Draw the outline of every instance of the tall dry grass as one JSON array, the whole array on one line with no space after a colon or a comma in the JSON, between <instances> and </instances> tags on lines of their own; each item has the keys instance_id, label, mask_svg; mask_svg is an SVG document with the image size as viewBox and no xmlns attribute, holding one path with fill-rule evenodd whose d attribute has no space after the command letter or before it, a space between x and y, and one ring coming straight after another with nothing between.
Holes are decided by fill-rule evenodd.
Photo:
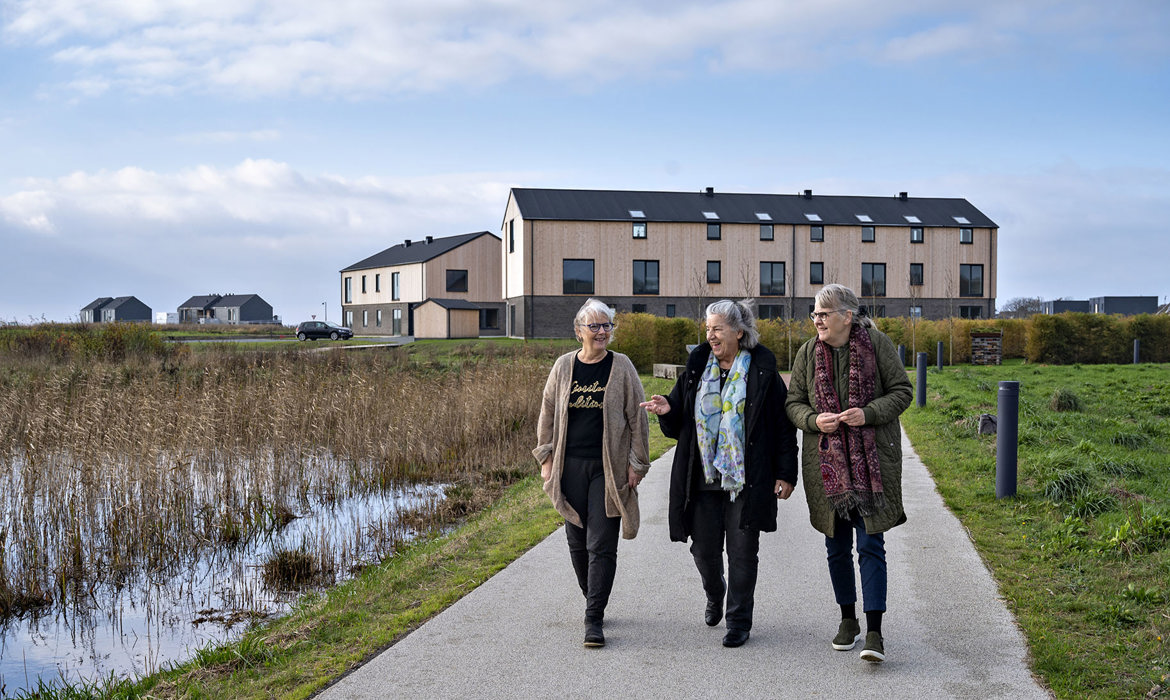
<instances>
[{"instance_id":1,"label":"tall dry grass","mask_svg":"<svg viewBox=\"0 0 1170 700\"><path fill-rule=\"evenodd\" d=\"M548 359L527 355L417 367L396 354L261 352L133 358L120 362L0 357L0 614L47 601L61 603L83 598L97 586L115 586L135 575L173 573L210 548L229 547L284 526L292 513L303 513L351 496L418 481L468 482L511 479L526 468Z\"/></svg>"}]
</instances>

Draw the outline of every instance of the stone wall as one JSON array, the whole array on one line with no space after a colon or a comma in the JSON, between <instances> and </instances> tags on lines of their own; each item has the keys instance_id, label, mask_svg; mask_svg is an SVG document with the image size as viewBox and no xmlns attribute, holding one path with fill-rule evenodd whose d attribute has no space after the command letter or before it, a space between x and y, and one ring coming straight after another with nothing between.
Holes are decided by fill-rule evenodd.
<instances>
[{"instance_id":1,"label":"stone wall","mask_svg":"<svg viewBox=\"0 0 1170 700\"><path fill-rule=\"evenodd\" d=\"M1002 365L1002 332L971 332L971 345L972 365Z\"/></svg>"}]
</instances>

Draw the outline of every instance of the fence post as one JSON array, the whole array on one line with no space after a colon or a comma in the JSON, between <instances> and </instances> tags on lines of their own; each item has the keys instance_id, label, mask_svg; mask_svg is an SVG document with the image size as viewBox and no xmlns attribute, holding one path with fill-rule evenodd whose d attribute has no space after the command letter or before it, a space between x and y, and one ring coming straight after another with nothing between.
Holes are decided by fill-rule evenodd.
<instances>
[{"instance_id":1,"label":"fence post","mask_svg":"<svg viewBox=\"0 0 1170 700\"><path fill-rule=\"evenodd\" d=\"M1019 389L1019 381L1000 381L998 392L997 436L996 459L996 498L1015 497L1017 490L1018 424Z\"/></svg>"},{"instance_id":2,"label":"fence post","mask_svg":"<svg viewBox=\"0 0 1170 700\"><path fill-rule=\"evenodd\" d=\"M939 370L943 370L944 363L943 359L944 345L943 341L937 341L937 351L936 355L937 367Z\"/></svg>"},{"instance_id":3,"label":"fence post","mask_svg":"<svg viewBox=\"0 0 1170 700\"><path fill-rule=\"evenodd\" d=\"M1133 364L1140 364L1140 339L1135 338L1133 342Z\"/></svg>"},{"instance_id":4,"label":"fence post","mask_svg":"<svg viewBox=\"0 0 1170 700\"><path fill-rule=\"evenodd\" d=\"M927 353L920 351L917 355L917 407L924 407L926 404L926 380Z\"/></svg>"}]
</instances>

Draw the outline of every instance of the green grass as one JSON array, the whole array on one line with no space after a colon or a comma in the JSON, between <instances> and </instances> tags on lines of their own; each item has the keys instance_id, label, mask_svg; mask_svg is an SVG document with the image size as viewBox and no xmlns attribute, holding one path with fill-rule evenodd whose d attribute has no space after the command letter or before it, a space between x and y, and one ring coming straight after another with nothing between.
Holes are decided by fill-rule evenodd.
<instances>
[{"instance_id":1,"label":"green grass","mask_svg":"<svg viewBox=\"0 0 1170 700\"><path fill-rule=\"evenodd\" d=\"M902 417L905 428L951 510L963 521L1021 625L1030 646L1033 668L1060 698L1170 697L1170 381L1170 365L1138 365L967 367L928 371L926 408L911 407ZM997 413L997 386L1000 380L1020 381L1020 399L1017 497L995 499L996 437L977 435L979 413Z\"/></svg>"}]
</instances>

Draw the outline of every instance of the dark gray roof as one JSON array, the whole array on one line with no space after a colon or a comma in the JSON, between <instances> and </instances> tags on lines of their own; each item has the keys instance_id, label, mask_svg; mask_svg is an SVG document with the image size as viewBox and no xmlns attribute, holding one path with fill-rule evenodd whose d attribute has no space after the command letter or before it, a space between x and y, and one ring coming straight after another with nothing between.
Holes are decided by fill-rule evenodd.
<instances>
[{"instance_id":1,"label":"dark gray roof","mask_svg":"<svg viewBox=\"0 0 1170 700\"><path fill-rule=\"evenodd\" d=\"M850 225L947 226L998 227L995 223L966 200L959 198L883 197L827 195L744 194L740 193L674 192L513 188L512 192L523 218L529 220L691 222L756 223ZM707 218L703 212L715 212L717 219ZM769 215L771 221L757 217L757 212ZM806 214L818 215L820 221L810 220ZM645 217L632 216L631 211L641 211ZM862 221L857 215L867 215L871 221ZM918 222L907 220L906 216L917 216ZM961 216L967 223L955 219Z\"/></svg>"},{"instance_id":2,"label":"dark gray roof","mask_svg":"<svg viewBox=\"0 0 1170 700\"><path fill-rule=\"evenodd\" d=\"M132 296L115 297L105 308L109 308L111 309L116 308L131 301L136 302L145 306L141 301Z\"/></svg>"},{"instance_id":3,"label":"dark gray roof","mask_svg":"<svg viewBox=\"0 0 1170 700\"><path fill-rule=\"evenodd\" d=\"M193 296L185 302L179 305L178 309L194 308L204 310L210 308L212 304L219 300L222 296L213 294L209 295Z\"/></svg>"},{"instance_id":4,"label":"dark gray roof","mask_svg":"<svg viewBox=\"0 0 1170 700\"><path fill-rule=\"evenodd\" d=\"M481 236L487 235L499 240L498 236L486 231L481 231L442 238L431 238L429 242L425 240L395 245L376 254L342 269L341 272L425 262L450 251Z\"/></svg>"},{"instance_id":5,"label":"dark gray roof","mask_svg":"<svg viewBox=\"0 0 1170 700\"><path fill-rule=\"evenodd\" d=\"M451 310L481 310L480 306L469 301L454 299L429 298L418 303L415 308L429 302L432 302L444 308Z\"/></svg>"},{"instance_id":6,"label":"dark gray roof","mask_svg":"<svg viewBox=\"0 0 1170 700\"><path fill-rule=\"evenodd\" d=\"M219 308L240 307L249 301L254 298L259 299L263 302L263 299L256 294L233 295L235 294L221 297L210 305L214 308Z\"/></svg>"},{"instance_id":7,"label":"dark gray roof","mask_svg":"<svg viewBox=\"0 0 1170 700\"><path fill-rule=\"evenodd\" d=\"M81 309L83 311L100 309L113 300L111 297L102 297L95 300Z\"/></svg>"}]
</instances>

